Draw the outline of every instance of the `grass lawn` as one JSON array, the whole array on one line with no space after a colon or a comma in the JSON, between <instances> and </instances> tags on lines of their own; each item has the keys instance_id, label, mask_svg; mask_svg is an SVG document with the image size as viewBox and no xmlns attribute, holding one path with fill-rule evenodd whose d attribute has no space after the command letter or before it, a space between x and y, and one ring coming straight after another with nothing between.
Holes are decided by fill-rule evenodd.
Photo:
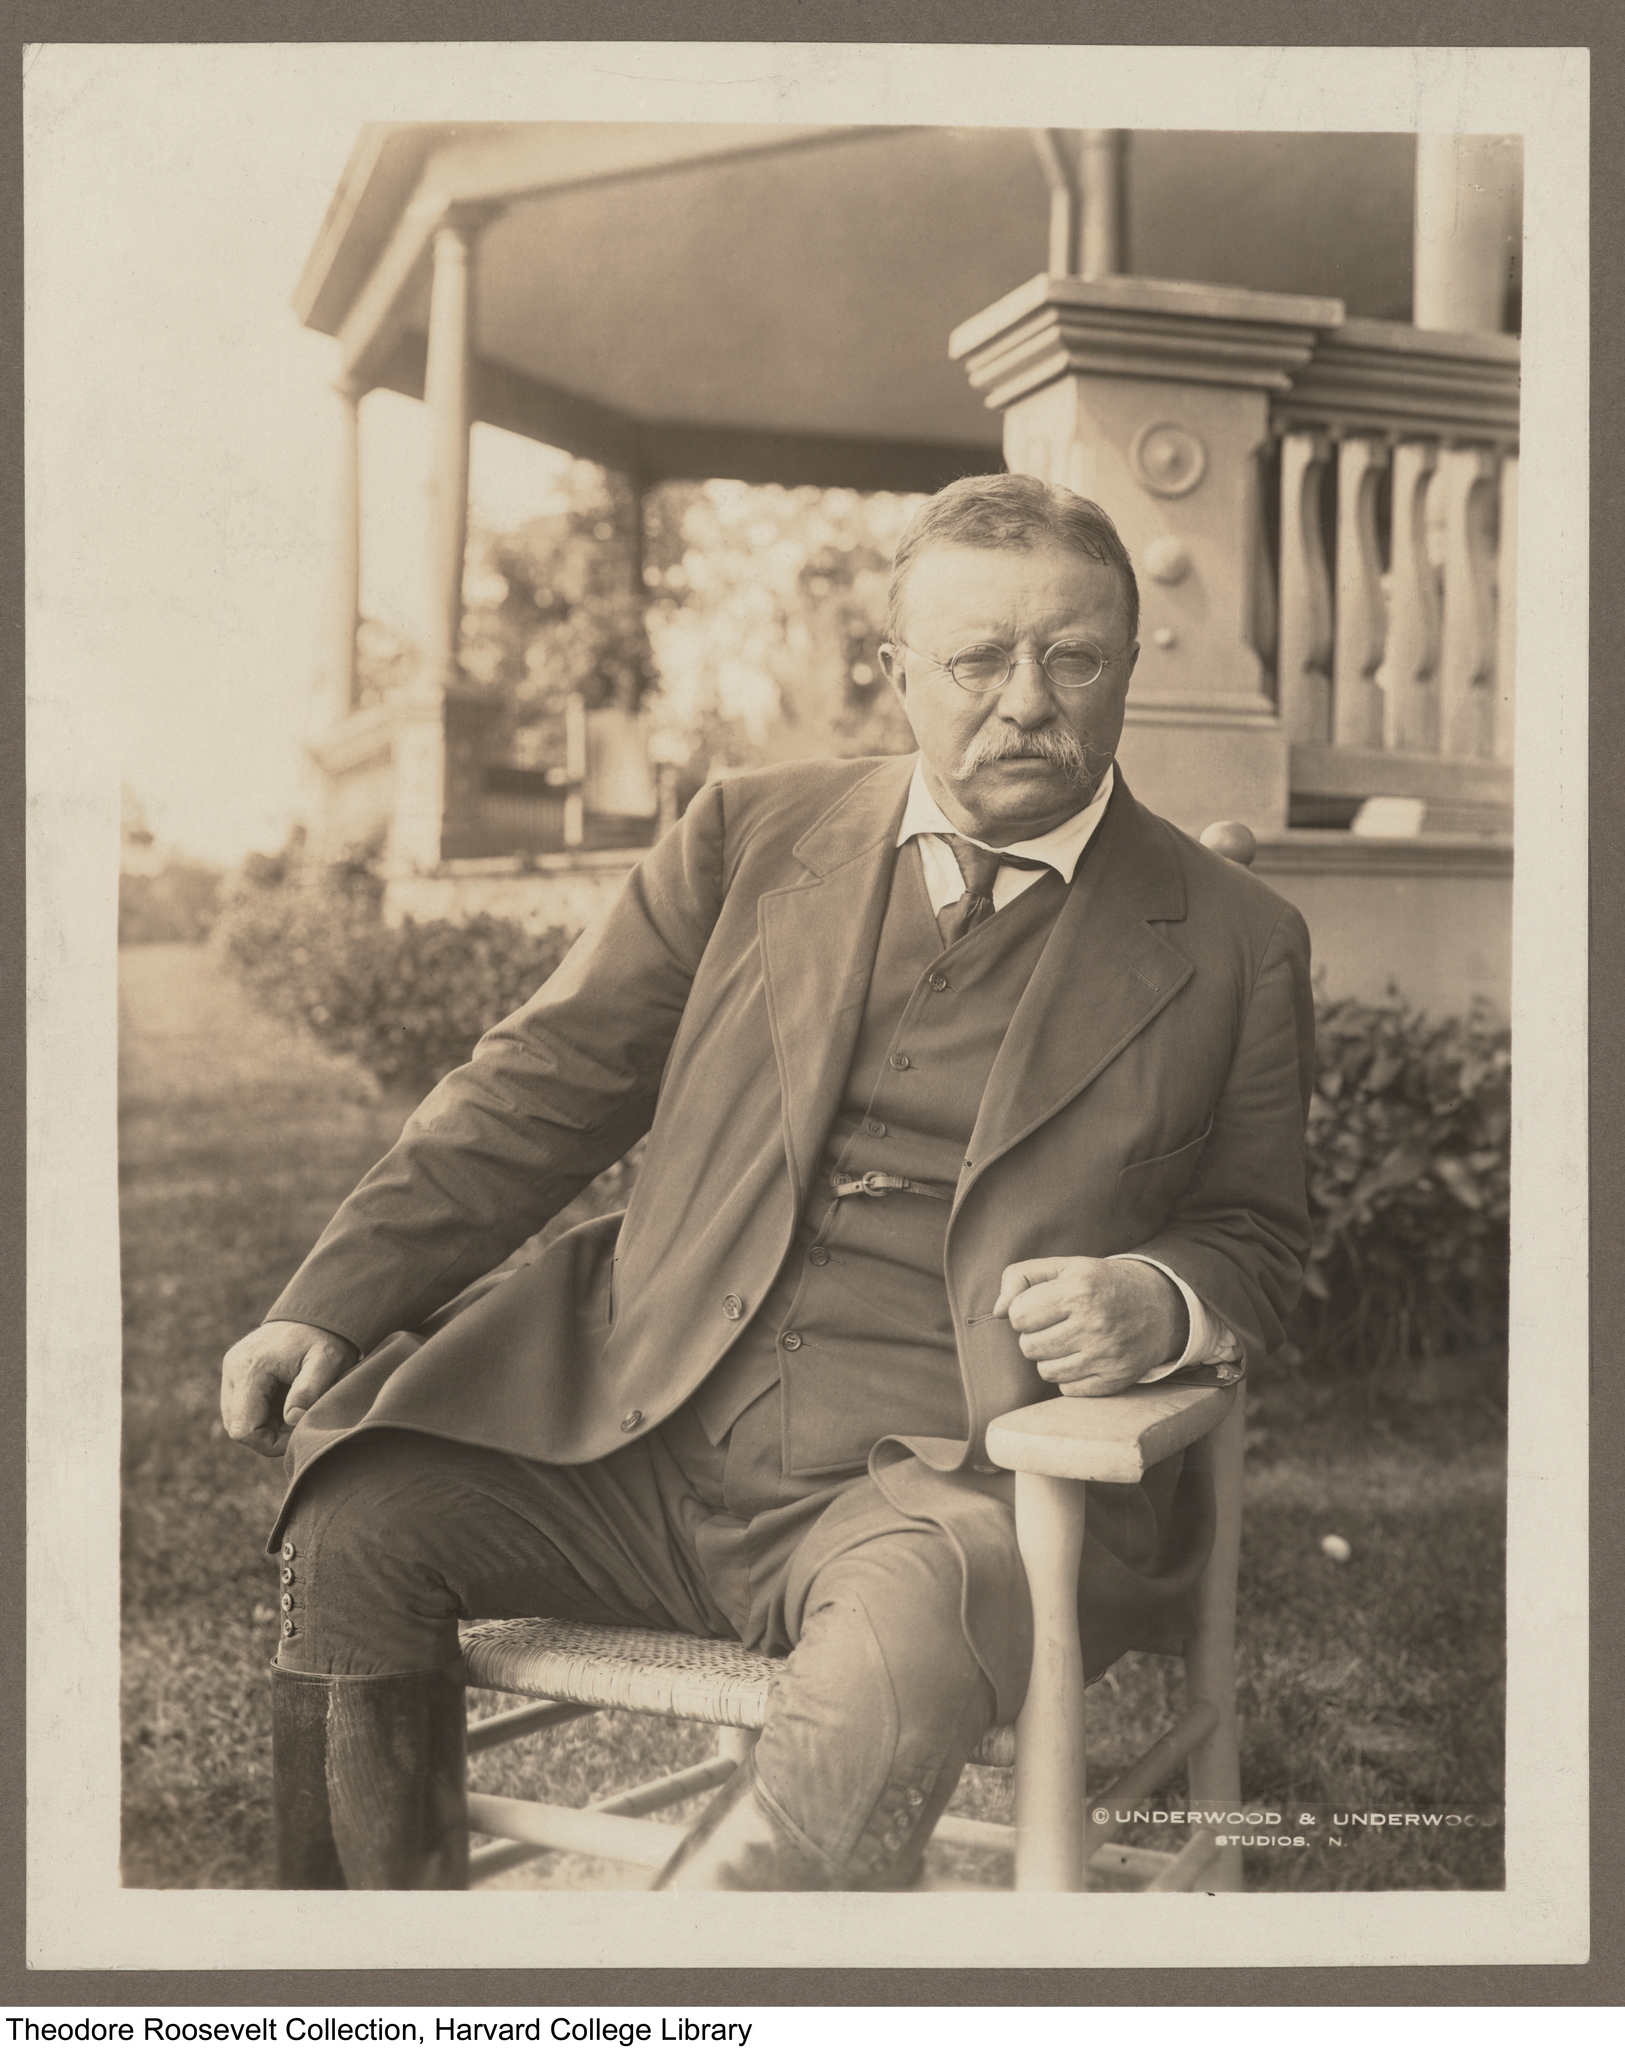
<instances>
[{"instance_id":1,"label":"grass lawn","mask_svg":"<svg viewBox=\"0 0 1625 2048\"><path fill-rule=\"evenodd\" d=\"M280 1494L281 1471L225 1439L216 1406L220 1354L261 1316L343 1195L392 1140L410 1106L253 1008L206 949L155 945L121 954L121 1161L125 1319L124 1528L124 1878L141 1887L253 1887L271 1884L268 1686L263 1675L276 1646L275 1576L262 1544ZM1501 1418L1483 1376L1465 1369L1379 1390L1320 1387L1307 1375L1267 1382L1252 1394L1240 1636L1244 1790L1310 1845L1247 1851L1252 1889L1488 1888L1501 1885L1504 1464ZM711 1732L607 1714L476 1760L475 1785L576 1801L709 1753ZM1176 1666L1130 1657L1092 1691L1097 1783L1135 1752L1176 1695ZM615 1885L625 1874L573 1858L545 1857L498 1880L506 1886ZM1437 1831L1330 1825L1337 1812L1473 1812L1497 1824ZM1005 1818L1011 1796L1006 1774L970 1770L956 1798L957 1810ZM997 1881L999 1859L934 1848L934 1882ZM1346 1565L1321 1553L1328 1532L1352 1545Z\"/></svg>"}]
</instances>

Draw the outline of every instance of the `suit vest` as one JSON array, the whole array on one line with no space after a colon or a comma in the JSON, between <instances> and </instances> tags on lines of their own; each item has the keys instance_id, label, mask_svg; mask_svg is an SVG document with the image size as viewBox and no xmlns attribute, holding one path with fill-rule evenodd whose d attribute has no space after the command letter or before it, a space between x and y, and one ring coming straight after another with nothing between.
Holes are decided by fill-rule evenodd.
<instances>
[{"instance_id":1,"label":"suit vest","mask_svg":"<svg viewBox=\"0 0 1625 2048\"><path fill-rule=\"evenodd\" d=\"M781 1388L783 1472L800 1476L862 1468L876 1440L893 1433L964 1437L969 1429L944 1276L944 1250L951 1203L993 1061L1065 898L1065 884L1051 872L945 950L914 841L896 859L859 1035L818 1178L807 1197L789 1255L754 1317L692 1400L692 1409L713 1444L719 1444L745 1408L776 1384ZM908 1179L935 1191L836 1195L833 1184L873 1172Z\"/></svg>"}]
</instances>

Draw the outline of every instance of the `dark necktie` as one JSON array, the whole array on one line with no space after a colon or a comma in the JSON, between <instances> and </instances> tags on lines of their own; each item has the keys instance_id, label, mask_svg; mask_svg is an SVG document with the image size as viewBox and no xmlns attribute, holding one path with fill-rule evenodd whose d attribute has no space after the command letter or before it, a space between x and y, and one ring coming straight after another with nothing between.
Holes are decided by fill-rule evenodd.
<instances>
[{"instance_id":1,"label":"dark necktie","mask_svg":"<svg viewBox=\"0 0 1625 2048\"><path fill-rule=\"evenodd\" d=\"M943 834L944 843L951 849L965 884L965 895L935 913L945 945L952 945L964 934L994 914L992 894L999 868L1006 865L1022 869L1051 872L1047 862L990 850L953 835Z\"/></svg>"}]
</instances>

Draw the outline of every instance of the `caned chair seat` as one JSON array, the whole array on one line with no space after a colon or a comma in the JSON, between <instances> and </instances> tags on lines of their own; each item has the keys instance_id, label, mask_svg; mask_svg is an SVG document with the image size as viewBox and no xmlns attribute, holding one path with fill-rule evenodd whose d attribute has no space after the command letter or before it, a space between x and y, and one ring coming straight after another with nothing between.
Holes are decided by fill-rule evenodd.
<instances>
[{"instance_id":1,"label":"caned chair seat","mask_svg":"<svg viewBox=\"0 0 1625 2048\"><path fill-rule=\"evenodd\" d=\"M738 1643L667 1632L600 1626L539 1618L475 1623L462 1630L462 1646L468 1682L477 1687L535 1699L630 1711L736 1729L758 1730L764 1725L768 1699L780 1671L780 1661L748 1650ZM993 1728L972 1757L974 1762L1008 1768L1015 1760L1014 1728Z\"/></svg>"}]
</instances>

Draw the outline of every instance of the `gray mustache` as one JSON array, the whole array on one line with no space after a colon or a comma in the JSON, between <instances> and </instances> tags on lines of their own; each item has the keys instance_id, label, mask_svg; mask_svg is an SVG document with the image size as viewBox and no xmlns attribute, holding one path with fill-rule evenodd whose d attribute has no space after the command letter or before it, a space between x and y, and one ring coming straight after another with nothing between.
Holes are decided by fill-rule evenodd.
<instances>
[{"instance_id":1,"label":"gray mustache","mask_svg":"<svg viewBox=\"0 0 1625 2048\"><path fill-rule=\"evenodd\" d=\"M992 725L983 725L968 744L958 764L958 775L965 778L981 767L1008 759L1039 758L1060 768L1073 780L1080 783L1091 779L1087 752L1077 737L1066 727L1042 727L1026 732L1003 731Z\"/></svg>"}]
</instances>

